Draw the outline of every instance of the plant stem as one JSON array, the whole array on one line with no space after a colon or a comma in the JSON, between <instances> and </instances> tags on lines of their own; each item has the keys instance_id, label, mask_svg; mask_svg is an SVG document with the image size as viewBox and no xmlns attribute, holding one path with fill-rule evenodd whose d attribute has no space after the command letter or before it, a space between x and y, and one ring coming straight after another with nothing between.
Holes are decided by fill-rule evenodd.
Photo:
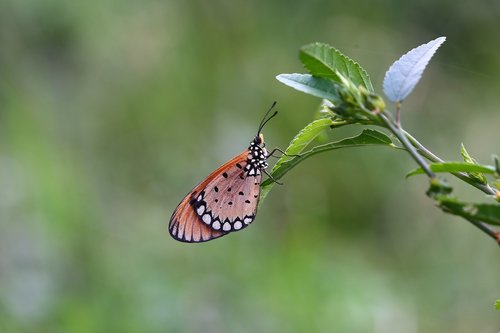
<instances>
[{"instance_id":1,"label":"plant stem","mask_svg":"<svg viewBox=\"0 0 500 333\"><path fill-rule=\"evenodd\" d=\"M398 128L399 127L400 129L401 125L401 119L400 112L401 104L402 103L398 102L396 104L396 117L395 121Z\"/></svg>"},{"instance_id":2,"label":"plant stem","mask_svg":"<svg viewBox=\"0 0 500 333\"><path fill-rule=\"evenodd\" d=\"M427 163L417 151L416 151L414 146L410 142L406 136L403 131L398 125L394 125L391 120L387 118L387 116L383 113L378 113L380 118L393 134L395 134L401 143L406 149L414 159L422 168L427 175L431 179L435 178L435 174L431 171Z\"/></svg>"},{"instance_id":3,"label":"plant stem","mask_svg":"<svg viewBox=\"0 0 500 333\"><path fill-rule=\"evenodd\" d=\"M400 116L398 111L397 115L396 124L393 124L391 120L384 114L380 112L379 116L391 132L395 134L402 144L431 179L436 177L435 175L430 169L427 163L421 158L422 156L433 162L444 162L442 159L435 155L424 146L406 131L400 127ZM464 173L452 173L453 175L486 193L491 195L495 195L496 191L487 185L481 184L471 179ZM500 246L500 234L491 228L486 224L480 221L464 217L469 222L494 239L495 239Z\"/></svg>"},{"instance_id":4,"label":"plant stem","mask_svg":"<svg viewBox=\"0 0 500 333\"><path fill-rule=\"evenodd\" d=\"M401 130L415 148L417 148L419 153L424 157L433 162L441 163L445 161L444 160L435 155L424 146L416 139L410 134L404 130ZM459 172L454 172L450 174L452 174L456 177L464 181L480 190L486 194L495 196L497 191L492 188L488 185L482 184L470 178L467 174Z\"/></svg>"},{"instance_id":5,"label":"plant stem","mask_svg":"<svg viewBox=\"0 0 500 333\"><path fill-rule=\"evenodd\" d=\"M416 139L410 134L403 130L401 130L415 148L417 148L419 153L426 158L431 161L441 163L445 161L434 154L424 146ZM461 216L472 224L491 237L496 240L500 246L500 233L496 231L483 222L479 221L466 217ZM496 191L487 185L481 184L469 178L466 174L453 172L452 174L458 178L466 182L482 191L487 194L494 195Z\"/></svg>"},{"instance_id":6,"label":"plant stem","mask_svg":"<svg viewBox=\"0 0 500 333\"><path fill-rule=\"evenodd\" d=\"M486 224L476 220L465 217L463 217L467 220L472 224L484 232L491 237L496 240L497 244L500 245L500 233L495 231Z\"/></svg>"}]
</instances>

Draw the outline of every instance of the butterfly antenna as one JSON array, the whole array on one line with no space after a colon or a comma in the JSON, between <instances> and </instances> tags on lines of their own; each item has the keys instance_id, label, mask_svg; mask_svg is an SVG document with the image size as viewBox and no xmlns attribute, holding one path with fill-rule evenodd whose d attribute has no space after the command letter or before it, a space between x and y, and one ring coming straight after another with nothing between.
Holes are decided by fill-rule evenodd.
<instances>
[{"instance_id":1,"label":"butterfly antenna","mask_svg":"<svg viewBox=\"0 0 500 333\"><path fill-rule=\"evenodd\" d=\"M259 135L262 129L269 120L270 120L277 115L278 111L277 110L269 117L267 117L269 114L273 109L277 103L275 100L269 109L266 113L261 122L259 126L258 132L257 135Z\"/></svg>"}]
</instances>

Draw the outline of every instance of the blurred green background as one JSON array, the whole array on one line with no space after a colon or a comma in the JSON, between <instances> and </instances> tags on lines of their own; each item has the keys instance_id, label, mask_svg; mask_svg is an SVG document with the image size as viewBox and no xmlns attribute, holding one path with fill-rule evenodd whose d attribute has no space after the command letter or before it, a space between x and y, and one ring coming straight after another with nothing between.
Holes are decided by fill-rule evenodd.
<instances>
[{"instance_id":1,"label":"blurred green background","mask_svg":"<svg viewBox=\"0 0 500 333\"><path fill-rule=\"evenodd\" d=\"M281 1L124 1L0 0L0 332L495 332L500 330L500 312L492 306L500 296L500 251L493 241L463 220L442 214L425 195L426 181L424 177L403 178L415 165L406 154L382 148L360 148L319 155L303 163L284 178L285 186L276 186L263 205L252 227L216 241L194 245L172 241L166 228L171 213L183 196L213 169L248 146L265 111L275 99L281 114L264 129L268 146L285 147L298 130L311 120L320 101L281 85L273 78L279 73L304 72L297 58L299 46L314 41L328 42L366 67L378 92L387 66L408 50L441 35L448 37L404 107L403 121L407 129L442 158L458 160L461 141L480 162L490 163L490 153L499 153L500 1L493 1ZM479 202L484 196L450 179L460 196ZM360 127L332 132L332 141L359 132Z\"/></svg>"}]
</instances>

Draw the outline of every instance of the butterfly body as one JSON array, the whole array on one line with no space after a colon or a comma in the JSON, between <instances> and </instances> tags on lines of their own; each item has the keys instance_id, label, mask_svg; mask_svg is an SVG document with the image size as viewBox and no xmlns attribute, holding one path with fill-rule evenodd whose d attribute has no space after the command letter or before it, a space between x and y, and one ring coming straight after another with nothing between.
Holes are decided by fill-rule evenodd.
<instances>
[{"instance_id":1,"label":"butterfly body","mask_svg":"<svg viewBox=\"0 0 500 333\"><path fill-rule=\"evenodd\" d=\"M269 156L265 146L264 140L259 128L259 133L251 142L247 149L224 164L213 172L187 195L176 208L170 220L169 231L174 239L184 242L203 242L220 237L232 232L240 230L248 226L255 218L260 195L260 185L263 171L268 167L267 160Z\"/></svg>"}]
</instances>

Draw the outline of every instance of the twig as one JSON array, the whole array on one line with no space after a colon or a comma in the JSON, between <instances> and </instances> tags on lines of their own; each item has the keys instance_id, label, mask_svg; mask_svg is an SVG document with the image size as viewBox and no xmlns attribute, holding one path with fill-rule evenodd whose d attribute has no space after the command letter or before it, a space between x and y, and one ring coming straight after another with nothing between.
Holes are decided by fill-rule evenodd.
<instances>
[{"instance_id":1,"label":"twig","mask_svg":"<svg viewBox=\"0 0 500 333\"><path fill-rule=\"evenodd\" d=\"M476 220L466 217L462 216L462 217L481 230L491 237L496 240L497 244L500 245L500 232L497 232L491 228L486 224Z\"/></svg>"},{"instance_id":2,"label":"twig","mask_svg":"<svg viewBox=\"0 0 500 333\"><path fill-rule=\"evenodd\" d=\"M426 161L422 157L415 149L415 147L411 144L402 130L399 126L393 124L387 117L384 113L380 112L378 115L393 134L398 138L401 143L406 149L414 159L422 168L427 175L432 179L435 178L435 174L431 171Z\"/></svg>"},{"instance_id":3,"label":"twig","mask_svg":"<svg viewBox=\"0 0 500 333\"><path fill-rule=\"evenodd\" d=\"M431 152L409 133L402 129L401 130L415 148L417 148L419 153L424 157L433 162L441 163L445 161ZM460 179L475 187L485 193L489 195L495 196L497 191L488 185L482 184L470 178L467 174L460 172L452 172L451 174Z\"/></svg>"}]
</instances>

